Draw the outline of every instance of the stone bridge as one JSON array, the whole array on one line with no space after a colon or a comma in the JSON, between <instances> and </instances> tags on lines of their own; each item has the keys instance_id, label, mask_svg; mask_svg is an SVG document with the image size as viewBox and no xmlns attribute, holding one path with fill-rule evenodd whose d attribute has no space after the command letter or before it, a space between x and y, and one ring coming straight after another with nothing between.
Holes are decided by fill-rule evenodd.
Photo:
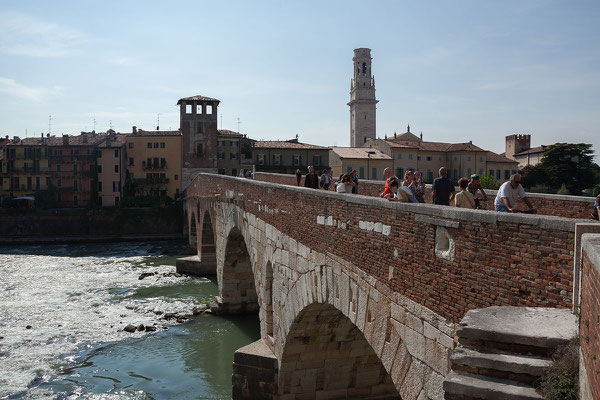
<instances>
[{"instance_id":1,"label":"stone bridge","mask_svg":"<svg viewBox=\"0 0 600 400\"><path fill-rule=\"evenodd\" d=\"M423 204L395 203L373 197L337 193L218 175L199 174L187 190L185 204L190 238L197 247L202 269L216 271L219 286L218 311L224 313L259 312L261 340L237 351L234 358L233 398L318 399L359 398L443 399L442 383L450 368L449 356L454 347L457 324L468 310L496 305L571 307L574 299L573 271L575 226L581 220L542 215L509 214Z\"/></svg>"}]
</instances>

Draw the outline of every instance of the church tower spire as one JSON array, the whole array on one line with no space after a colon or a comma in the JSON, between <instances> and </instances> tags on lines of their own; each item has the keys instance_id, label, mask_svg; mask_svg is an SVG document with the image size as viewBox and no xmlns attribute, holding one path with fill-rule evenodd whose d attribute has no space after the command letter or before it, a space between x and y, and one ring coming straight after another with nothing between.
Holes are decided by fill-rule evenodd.
<instances>
[{"instance_id":1,"label":"church tower spire","mask_svg":"<svg viewBox=\"0 0 600 400\"><path fill-rule=\"evenodd\" d=\"M370 49L366 48L359 48L354 50L353 65L354 77L351 81L350 101L348 105L350 108L350 147L361 147L369 138L376 139L376 105L378 102L375 97L375 85L374 78L371 72L371 59Z\"/></svg>"}]
</instances>

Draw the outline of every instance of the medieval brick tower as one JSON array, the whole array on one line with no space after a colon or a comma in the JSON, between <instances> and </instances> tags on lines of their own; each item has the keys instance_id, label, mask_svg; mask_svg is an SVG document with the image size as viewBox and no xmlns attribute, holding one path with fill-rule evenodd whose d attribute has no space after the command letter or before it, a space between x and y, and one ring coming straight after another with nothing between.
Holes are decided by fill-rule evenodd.
<instances>
[{"instance_id":1,"label":"medieval brick tower","mask_svg":"<svg viewBox=\"0 0 600 400\"><path fill-rule=\"evenodd\" d=\"M212 98L201 96L194 96L180 99L177 103L180 107L180 129L182 133L182 157L183 161L182 170L182 189L185 190L197 172L206 172L217 173L217 108L220 101Z\"/></svg>"},{"instance_id":2,"label":"medieval brick tower","mask_svg":"<svg viewBox=\"0 0 600 400\"><path fill-rule=\"evenodd\" d=\"M351 82L350 101L347 106L350 106L350 147L361 147L369 138L376 139L376 105L378 102L375 97L375 83L371 71L371 60L370 49L366 48L359 48L354 50L353 64L354 76Z\"/></svg>"}]
</instances>

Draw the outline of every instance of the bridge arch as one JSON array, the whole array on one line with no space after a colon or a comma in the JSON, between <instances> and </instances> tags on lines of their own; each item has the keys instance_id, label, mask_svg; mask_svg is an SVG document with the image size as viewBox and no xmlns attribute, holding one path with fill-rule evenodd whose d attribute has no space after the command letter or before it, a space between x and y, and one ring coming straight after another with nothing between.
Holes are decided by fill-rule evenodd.
<instances>
[{"instance_id":1,"label":"bridge arch","mask_svg":"<svg viewBox=\"0 0 600 400\"><path fill-rule=\"evenodd\" d=\"M219 307L222 312L229 314L258 312L259 308L253 265L243 234L237 227L232 227L227 237L224 252L224 260L221 272L218 276L219 282Z\"/></svg>"},{"instance_id":2,"label":"bridge arch","mask_svg":"<svg viewBox=\"0 0 600 400\"><path fill-rule=\"evenodd\" d=\"M291 326L281 359L279 386L280 394L286 396L294 394L296 399L309 395L324 396L324 398L335 399L357 398L364 399L372 398L401 399L392 379L382 362L357 326L337 308L328 303L313 303L301 311Z\"/></svg>"},{"instance_id":3,"label":"bridge arch","mask_svg":"<svg viewBox=\"0 0 600 400\"><path fill-rule=\"evenodd\" d=\"M189 236L188 234L189 242L189 246L195 249L197 248L197 228L196 213L192 211L190 215L189 224L188 222L189 230Z\"/></svg>"},{"instance_id":4,"label":"bridge arch","mask_svg":"<svg viewBox=\"0 0 600 400\"><path fill-rule=\"evenodd\" d=\"M199 254L201 263L202 263L204 270L216 272L216 254L215 231L211 216L208 210L205 211L203 216L200 242L201 244Z\"/></svg>"}]
</instances>

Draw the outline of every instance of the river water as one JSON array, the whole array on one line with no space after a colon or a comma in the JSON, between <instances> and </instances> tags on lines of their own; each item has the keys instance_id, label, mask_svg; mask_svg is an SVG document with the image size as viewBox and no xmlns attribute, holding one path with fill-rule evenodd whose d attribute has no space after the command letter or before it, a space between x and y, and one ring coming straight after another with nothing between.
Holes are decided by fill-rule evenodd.
<instances>
[{"instance_id":1,"label":"river water","mask_svg":"<svg viewBox=\"0 0 600 400\"><path fill-rule=\"evenodd\" d=\"M68 399L231 399L231 367L234 350L260 338L258 315L223 318L211 315L199 315L182 324L164 320L164 312L190 313L193 308L211 300L218 293L215 279L168 276L161 275L175 271L175 256L159 256L161 248L174 246L168 241L111 244L55 245L0 247L0 399L34 399L45 398ZM127 334L122 328L128 324L156 325L157 332ZM159 274L139 280L141 272L155 272Z\"/></svg>"}]
</instances>

